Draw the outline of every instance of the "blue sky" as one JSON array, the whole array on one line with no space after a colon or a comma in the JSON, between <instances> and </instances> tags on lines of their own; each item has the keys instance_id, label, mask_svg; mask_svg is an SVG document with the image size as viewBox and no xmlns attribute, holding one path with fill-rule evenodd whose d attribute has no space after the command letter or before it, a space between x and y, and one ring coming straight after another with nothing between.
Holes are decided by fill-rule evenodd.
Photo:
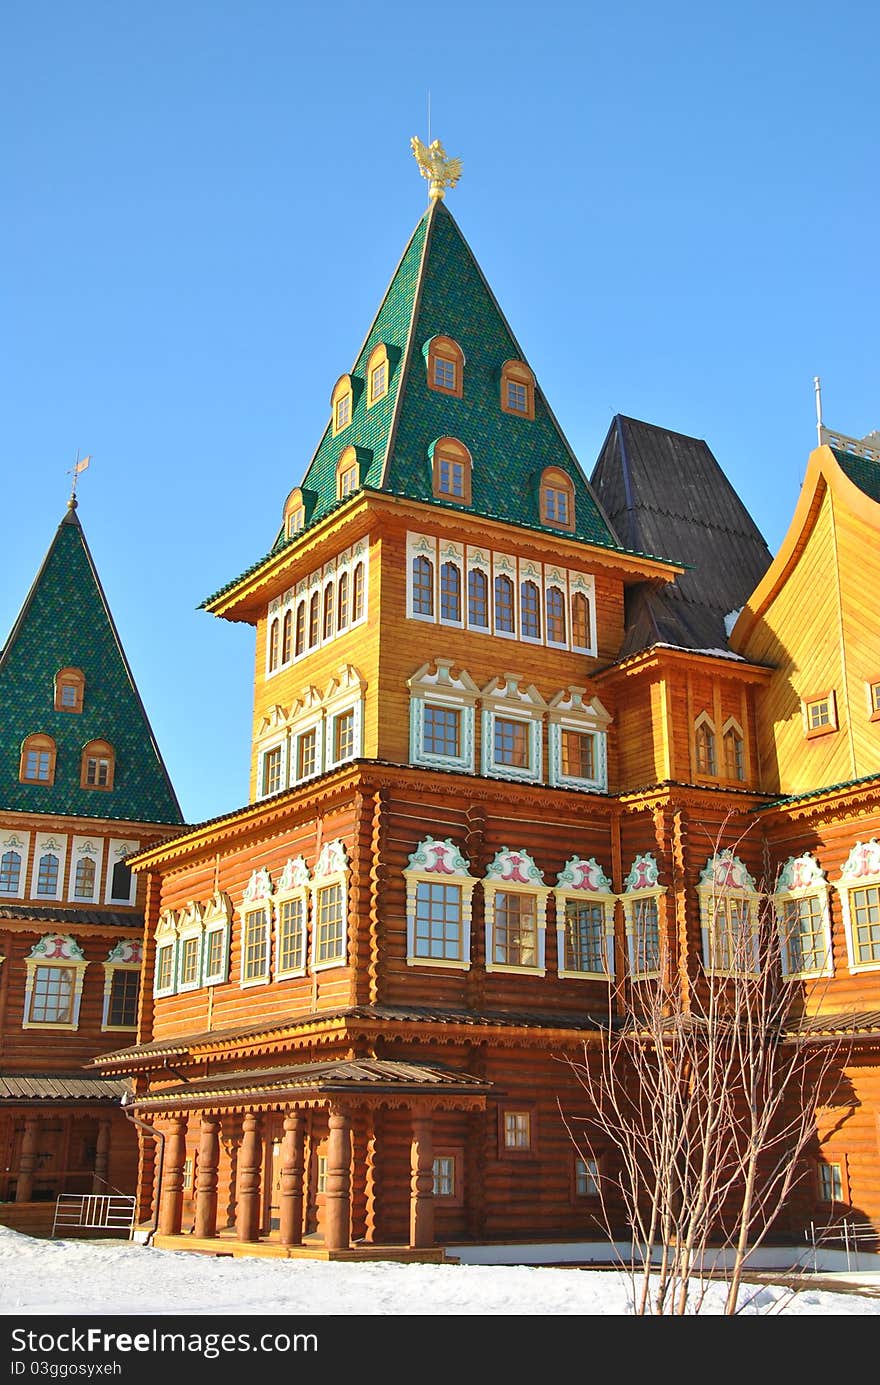
<instances>
[{"instance_id":1,"label":"blue sky","mask_svg":"<svg viewBox=\"0 0 880 1385\"><path fill-rule=\"evenodd\" d=\"M4 428L0 640L5 638L65 509L76 452L93 459L78 481L79 514L157 739L189 822L214 816L247 802L254 633L200 612L199 603L269 550L287 493L301 478L328 416L330 389L351 362L427 197L408 140L438 136L465 168L448 201L588 476L615 412L706 439L774 551L786 531L816 432L813 376L821 376L825 423L858 438L880 426L877 262L880 9L868 0L706 3L469 3L306 6L293 0L127 3L9 0L0 27L2 166L0 404Z\"/></svg>"}]
</instances>

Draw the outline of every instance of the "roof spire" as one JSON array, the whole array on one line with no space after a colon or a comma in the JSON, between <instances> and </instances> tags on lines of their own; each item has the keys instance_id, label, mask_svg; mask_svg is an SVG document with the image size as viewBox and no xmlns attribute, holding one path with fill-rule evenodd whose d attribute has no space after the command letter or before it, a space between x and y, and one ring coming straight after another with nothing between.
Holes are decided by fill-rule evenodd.
<instances>
[{"instance_id":1,"label":"roof spire","mask_svg":"<svg viewBox=\"0 0 880 1385\"><path fill-rule=\"evenodd\" d=\"M426 146L418 137L412 137L410 143L413 154L419 166L422 176L429 180L429 198L433 201L444 199L446 187L454 187L460 178L462 171L461 160L448 158L440 139L435 139Z\"/></svg>"},{"instance_id":2,"label":"roof spire","mask_svg":"<svg viewBox=\"0 0 880 1385\"><path fill-rule=\"evenodd\" d=\"M78 475L88 467L90 462L90 454L80 460L78 449L75 463L71 473L73 477L71 493L68 503L68 509L75 510L77 506L76 495L76 488Z\"/></svg>"}]
</instances>

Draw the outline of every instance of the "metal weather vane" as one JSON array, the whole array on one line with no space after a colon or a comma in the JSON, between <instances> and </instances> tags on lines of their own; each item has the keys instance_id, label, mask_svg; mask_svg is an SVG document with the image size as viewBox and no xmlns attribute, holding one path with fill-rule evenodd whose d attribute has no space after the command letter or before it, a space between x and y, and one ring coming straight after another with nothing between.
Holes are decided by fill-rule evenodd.
<instances>
[{"instance_id":1,"label":"metal weather vane","mask_svg":"<svg viewBox=\"0 0 880 1385\"><path fill-rule=\"evenodd\" d=\"M429 199L434 200L444 199L446 187L454 187L462 174L462 160L448 158L440 140L436 139L426 145L417 137L413 137L410 142L413 154L419 166L422 176L429 180Z\"/></svg>"}]
</instances>

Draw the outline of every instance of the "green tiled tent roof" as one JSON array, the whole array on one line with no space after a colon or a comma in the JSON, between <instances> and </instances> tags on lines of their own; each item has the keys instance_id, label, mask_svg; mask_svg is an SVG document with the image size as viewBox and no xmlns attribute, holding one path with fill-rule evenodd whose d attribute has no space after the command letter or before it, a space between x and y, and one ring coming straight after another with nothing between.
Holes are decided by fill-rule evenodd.
<instances>
[{"instance_id":1,"label":"green tiled tent roof","mask_svg":"<svg viewBox=\"0 0 880 1385\"><path fill-rule=\"evenodd\" d=\"M837 448L832 448L833 455L846 476L871 499L880 504L880 464L867 457L844 451Z\"/></svg>"},{"instance_id":2,"label":"green tiled tent roof","mask_svg":"<svg viewBox=\"0 0 880 1385\"><path fill-rule=\"evenodd\" d=\"M442 201L435 201L420 219L404 252L373 323L349 372L356 384L351 424L334 438L330 420L302 480L307 529L343 503L336 497L336 468L340 454L351 444L362 451L361 486L448 507L432 497L430 447L440 436L456 436L468 447L473 457L472 502L467 512L540 530L539 481L543 469L552 465L568 473L575 491L575 539L619 550L618 540L538 385L535 389L535 417L532 421L501 412L500 403L501 368L506 361L526 359L456 222ZM455 338L465 354L463 399L459 399L428 389L424 346L437 333ZM383 343L389 355L389 391L383 399L367 409L366 368L371 351ZM272 554L290 543L281 527L276 536ZM220 590L226 592L240 577Z\"/></svg>"},{"instance_id":3,"label":"green tiled tent roof","mask_svg":"<svg viewBox=\"0 0 880 1385\"><path fill-rule=\"evenodd\" d=\"M0 657L0 805L8 810L171 824L183 823L183 816L140 699L76 512L71 505L56 533ZM49 734L57 743L54 785L23 784L19 780L21 745L28 734ZM104 739L114 747L116 762L114 788L107 792L80 788L81 751L89 741ZM86 682L82 713L54 711L54 678L65 667L81 668Z\"/></svg>"}]
</instances>

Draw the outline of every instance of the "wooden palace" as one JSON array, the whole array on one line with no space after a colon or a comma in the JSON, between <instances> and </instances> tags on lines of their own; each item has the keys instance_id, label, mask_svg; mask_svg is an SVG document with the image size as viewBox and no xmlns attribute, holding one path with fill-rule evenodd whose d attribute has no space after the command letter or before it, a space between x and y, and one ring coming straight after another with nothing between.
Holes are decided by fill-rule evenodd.
<instances>
[{"instance_id":1,"label":"wooden palace","mask_svg":"<svg viewBox=\"0 0 880 1385\"><path fill-rule=\"evenodd\" d=\"M729 932L767 895L780 921L783 974L803 995L803 1020L819 1038L850 1027L846 1106L821 1108L808 1172L786 1210L785 1234L800 1238L812 1217L837 1207L880 1222L880 797L880 644L876 616L880 553L880 452L873 442L821 433L782 548L774 557L705 442L627 416L615 416L588 481L445 200L437 180L359 351L342 362L318 446L284 504L269 552L202 604L208 613L255 629L250 803L184 831L140 842L131 857L146 922L138 1032L99 1054L91 1068L105 1081L127 1081L140 1136L139 1225L160 1246L336 1255L441 1254L458 1243L594 1240L601 1162L575 1149L563 1118L588 1114L569 1060L597 1051L661 967L694 978L729 966ZM723 875L736 908L710 909L709 891Z\"/></svg>"}]
</instances>

